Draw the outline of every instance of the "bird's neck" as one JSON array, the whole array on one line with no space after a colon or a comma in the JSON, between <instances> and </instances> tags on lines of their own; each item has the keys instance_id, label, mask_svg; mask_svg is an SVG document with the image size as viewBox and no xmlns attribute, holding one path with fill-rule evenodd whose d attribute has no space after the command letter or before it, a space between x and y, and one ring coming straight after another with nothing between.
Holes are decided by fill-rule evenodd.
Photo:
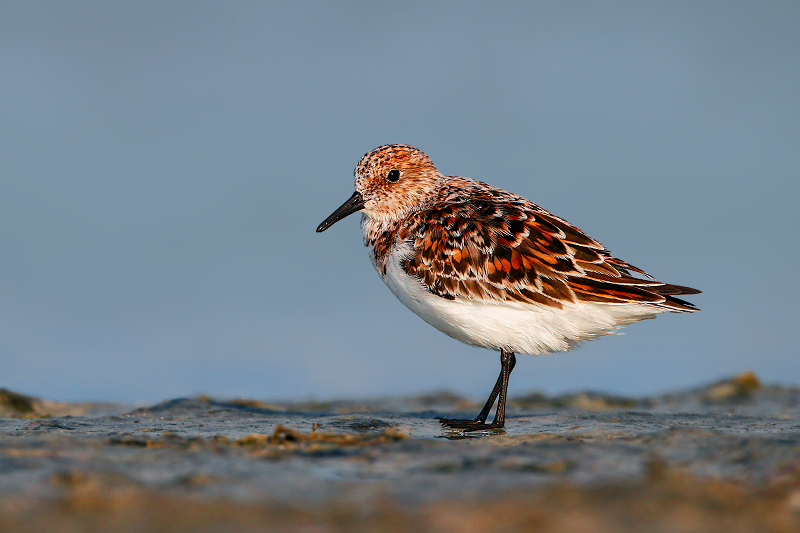
<instances>
[{"instance_id":1,"label":"bird's neck","mask_svg":"<svg viewBox=\"0 0 800 533\"><path fill-rule=\"evenodd\" d=\"M366 214L362 216L362 226L364 233L364 243L369 249L371 259L375 267L382 276L386 275L387 264L398 231L404 219L387 219L371 217Z\"/></svg>"}]
</instances>

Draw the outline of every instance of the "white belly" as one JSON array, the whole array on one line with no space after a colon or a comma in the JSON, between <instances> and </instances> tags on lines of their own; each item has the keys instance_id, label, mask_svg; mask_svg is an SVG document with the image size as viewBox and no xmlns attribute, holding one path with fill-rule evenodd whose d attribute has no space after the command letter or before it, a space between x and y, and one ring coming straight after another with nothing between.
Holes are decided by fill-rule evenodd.
<instances>
[{"instance_id":1,"label":"white belly","mask_svg":"<svg viewBox=\"0 0 800 533\"><path fill-rule=\"evenodd\" d=\"M384 280L390 289L403 304L428 323L449 336L467 344L497 350L504 349L513 353L537 355L552 352L569 350L582 341L613 333L617 327L653 317L663 311L656 307L640 304L565 303L561 310L542 305L495 301L488 302L464 299L448 300L430 293L418 280L408 275L399 265L404 251L395 249L389 259Z\"/></svg>"}]
</instances>

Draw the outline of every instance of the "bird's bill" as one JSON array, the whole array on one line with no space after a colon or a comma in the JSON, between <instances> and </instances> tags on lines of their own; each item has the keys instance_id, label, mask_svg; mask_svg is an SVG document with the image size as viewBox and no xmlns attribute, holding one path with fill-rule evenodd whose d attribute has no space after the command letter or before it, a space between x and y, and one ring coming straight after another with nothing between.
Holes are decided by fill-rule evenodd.
<instances>
[{"instance_id":1,"label":"bird's bill","mask_svg":"<svg viewBox=\"0 0 800 533\"><path fill-rule=\"evenodd\" d=\"M319 225L315 232L323 232L335 223L351 214L363 209L365 204L362 195L358 192L354 192L352 196Z\"/></svg>"}]
</instances>

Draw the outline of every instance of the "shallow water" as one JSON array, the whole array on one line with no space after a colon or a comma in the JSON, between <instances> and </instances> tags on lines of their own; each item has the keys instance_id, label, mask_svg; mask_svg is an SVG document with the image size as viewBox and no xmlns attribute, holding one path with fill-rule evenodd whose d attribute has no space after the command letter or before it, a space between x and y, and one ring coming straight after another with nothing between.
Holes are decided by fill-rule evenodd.
<instances>
[{"instance_id":1,"label":"shallow water","mask_svg":"<svg viewBox=\"0 0 800 533\"><path fill-rule=\"evenodd\" d=\"M669 479L692 486L723 482L749 494L745 501L769 501L787 514L791 526L800 506L800 389L763 386L742 376L709 387L652 398L621 398L591 393L549 398L533 394L510 402L505 432L466 435L443 430L434 416L474 416L479 405L450 394L351 402L265 404L250 400L178 399L143 408L38 403L0 422L0 524L21 531L35 522L41 528L75 519L77 511L65 511L64 503L79 496L101 501L109 495L127 494L136 505L144 505L147 516L155 512L151 498L229 506L270 507L317 516L317 524L330 525L330 517L313 514L333 506L343 512L389 509L429 510L443 504L479 509L484 501L503 501L509 497L541 498L567 486L581 497L601 489L653 491L654 480ZM103 504L88 514L92 521L120 518ZM53 411L82 413L43 417L48 404Z\"/></svg>"}]
</instances>

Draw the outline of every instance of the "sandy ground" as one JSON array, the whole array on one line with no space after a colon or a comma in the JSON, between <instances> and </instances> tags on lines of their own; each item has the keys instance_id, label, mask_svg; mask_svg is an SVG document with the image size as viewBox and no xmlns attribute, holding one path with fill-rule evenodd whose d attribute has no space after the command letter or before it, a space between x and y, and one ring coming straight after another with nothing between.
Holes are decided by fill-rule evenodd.
<instances>
[{"instance_id":1,"label":"sandy ground","mask_svg":"<svg viewBox=\"0 0 800 533\"><path fill-rule=\"evenodd\" d=\"M448 393L360 402L342 401L269 404L249 400L177 399L137 410L115 405L54 403L0 390L0 491L0 532L143 531L504 531L629 532L654 531L800 531L800 389L761 385L753 374L743 375L696 390L649 398L623 398L591 393L549 397L534 393L511 401L506 432L469 436L443 431L434 416L474 416L480 405Z\"/></svg>"}]
</instances>

